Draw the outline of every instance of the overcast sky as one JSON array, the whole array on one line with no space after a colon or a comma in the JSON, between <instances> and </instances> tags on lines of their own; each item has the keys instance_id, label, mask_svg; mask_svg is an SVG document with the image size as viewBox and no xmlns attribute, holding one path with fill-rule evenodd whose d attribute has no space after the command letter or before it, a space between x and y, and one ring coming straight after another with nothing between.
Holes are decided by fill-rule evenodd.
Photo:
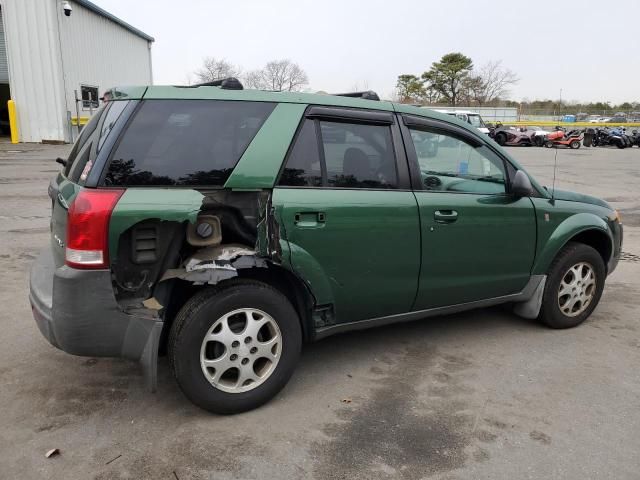
<instances>
[{"instance_id":1,"label":"overcast sky","mask_svg":"<svg viewBox=\"0 0 640 480\"><path fill-rule=\"evenodd\" d=\"M155 84L185 84L188 74L198 68L205 56L224 58L242 67L244 71L262 67L268 60L288 58L298 63L309 75L311 89L332 92L347 91L356 85L374 90L386 98L392 95L398 74L407 73L420 74L445 53L459 51L470 57L478 67L488 61L499 60L520 77L520 82L512 89L510 97L516 100L558 98L562 88L562 100L601 101L640 101L640 62L637 55L640 42L640 0L620 0L609 2L587 0L563 1L533 0L529 1L425 0L339 0L306 1L302 0L93 0L96 4L156 38L153 48L154 80Z\"/></svg>"}]
</instances>

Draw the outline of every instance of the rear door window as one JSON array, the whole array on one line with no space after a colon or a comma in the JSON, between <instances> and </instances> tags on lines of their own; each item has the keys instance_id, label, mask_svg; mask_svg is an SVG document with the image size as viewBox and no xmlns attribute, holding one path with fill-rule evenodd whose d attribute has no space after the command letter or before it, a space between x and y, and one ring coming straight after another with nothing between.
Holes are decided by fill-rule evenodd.
<instances>
[{"instance_id":1,"label":"rear door window","mask_svg":"<svg viewBox=\"0 0 640 480\"><path fill-rule=\"evenodd\" d=\"M143 103L115 149L104 181L105 185L132 186L172 185L179 186L186 185L223 186L251 141L275 107L275 103L257 102L200 100L148 100Z\"/></svg>"},{"instance_id":2,"label":"rear door window","mask_svg":"<svg viewBox=\"0 0 640 480\"><path fill-rule=\"evenodd\" d=\"M279 182L280 186L293 186L361 189L398 189L398 178L390 126L306 119L289 154Z\"/></svg>"}]
</instances>

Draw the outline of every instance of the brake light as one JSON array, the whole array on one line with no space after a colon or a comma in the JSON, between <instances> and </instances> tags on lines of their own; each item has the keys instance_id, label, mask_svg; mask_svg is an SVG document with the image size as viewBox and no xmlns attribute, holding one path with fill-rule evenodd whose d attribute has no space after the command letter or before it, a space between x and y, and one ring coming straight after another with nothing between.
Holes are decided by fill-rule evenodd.
<instances>
[{"instance_id":1,"label":"brake light","mask_svg":"<svg viewBox=\"0 0 640 480\"><path fill-rule=\"evenodd\" d=\"M68 266L83 269L99 269L108 267L108 230L111 214L116 204L125 190L107 190L81 189L69 208L66 239L65 262Z\"/></svg>"}]
</instances>

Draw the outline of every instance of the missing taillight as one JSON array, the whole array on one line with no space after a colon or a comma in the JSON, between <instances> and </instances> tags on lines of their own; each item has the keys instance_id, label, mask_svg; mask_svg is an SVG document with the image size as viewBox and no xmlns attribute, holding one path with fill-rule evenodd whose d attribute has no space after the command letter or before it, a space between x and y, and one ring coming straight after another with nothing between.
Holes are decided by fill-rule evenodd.
<instances>
[{"instance_id":1,"label":"missing taillight","mask_svg":"<svg viewBox=\"0 0 640 480\"><path fill-rule=\"evenodd\" d=\"M65 259L65 263L71 267L85 269L99 269L108 267L108 231L111 214L116 204L125 191L120 189L82 189L71 204L68 213Z\"/></svg>"}]
</instances>

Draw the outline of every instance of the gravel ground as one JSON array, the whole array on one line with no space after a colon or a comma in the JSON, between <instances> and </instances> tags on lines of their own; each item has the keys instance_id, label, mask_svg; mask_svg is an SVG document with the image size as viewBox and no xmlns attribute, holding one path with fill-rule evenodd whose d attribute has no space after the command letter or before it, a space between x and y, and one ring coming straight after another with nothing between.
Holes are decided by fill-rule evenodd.
<instances>
[{"instance_id":1,"label":"gravel ground","mask_svg":"<svg viewBox=\"0 0 640 480\"><path fill-rule=\"evenodd\" d=\"M231 417L214 416L197 409L183 397L162 358L159 369L159 391L152 395L144 390L138 365L122 360L72 357L51 347L38 332L27 301L29 267L39 250L47 244L50 202L46 193L48 181L59 169L52 159L67 152L69 146L13 145L0 145L0 270L5 278L0 293L0 477L10 479L278 479L448 479L638 479L640 468L640 331L638 320L640 276L640 149L587 149L558 151L557 187L601 196L621 210L625 227L625 259L608 281L602 301L588 322L573 330L553 331L514 316L499 307L332 337L305 348L300 366L289 385L274 401L255 411ZM513 148L509 151L544 184L552 183L555 150ZM46 460L45 451L59 447L61 454Z\"/></svg>"}]
</instances>

